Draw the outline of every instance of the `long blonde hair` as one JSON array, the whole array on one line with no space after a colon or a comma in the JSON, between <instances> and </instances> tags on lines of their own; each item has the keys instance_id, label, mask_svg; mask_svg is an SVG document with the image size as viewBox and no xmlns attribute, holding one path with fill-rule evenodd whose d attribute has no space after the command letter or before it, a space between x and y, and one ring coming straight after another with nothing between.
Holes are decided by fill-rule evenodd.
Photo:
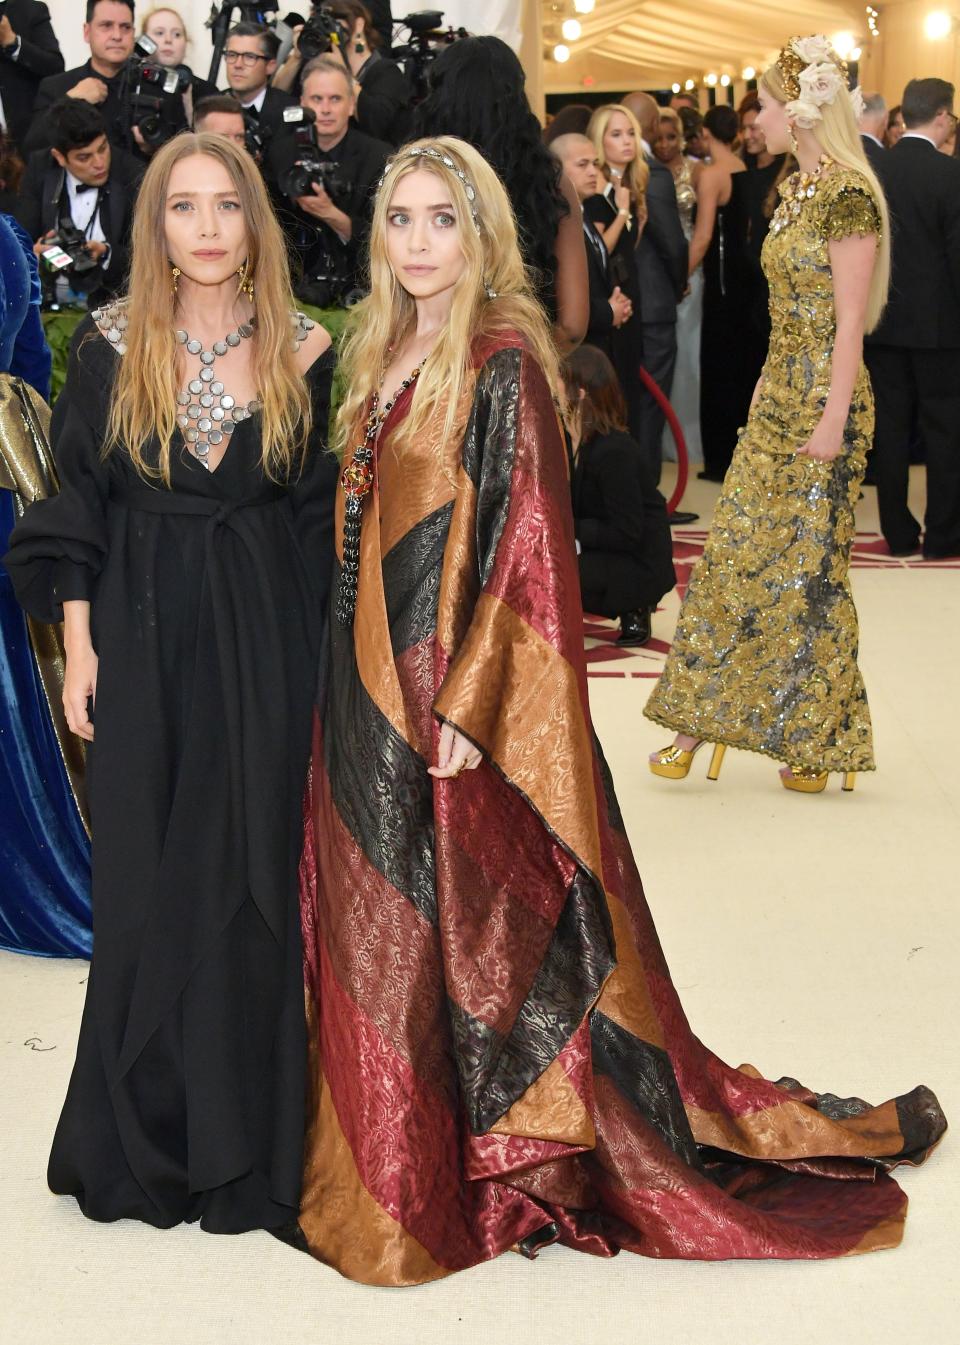
<instances>
[{"instance_id":1,"label":"long blonde hair","mask_svg":"<svg viewBox=\"0 0 960 1345\"><path fill-rule=\"evenodd\" d=\"M347 390L337 418L336 442L340 453L350 447L371 395L377 390L392 349L401 345L415 329L417 307L390 267L386 244L389 208L398 183L413 172L428 171L441 179L456 216L465 266L454 287L450 315L428 357L414 391L410 410L395 440L399 448L416 441L440 407L445 407L443 438L451 434L472 364L472 349L479 340L517 333L544 371L551 389L558 388L558 360L547 319L537 300L520 253L514 216L504 187L485 159L470 144L451 136L424 138L401 148L389 164L376 196L370 238L370 294L355 307L340 359L343 383ZM443 157L410 156L414 149L434 151ZM476 193L472 201L457 171L461 171ZM473 222L474 211L479 221L479 233Z\"/></svg>"},{"instance_id":2,"label":"long blonde hair","mask_svg":"<svg viewBox=\"0 0 960 1345\"><path fill-rule=\"evenodd\" d=\"M872 275L865 320L865 330L868 334L876 328L886 303L890 281L890 219L884 194L880 182L865 155L850 96L843 89L833 100L820 106L822 117L811 129L823 151L840 165L855 170L866 179L876 203L881 220L876 259ZM785 104L791 99L777 65L772 65L761 77L762 86L778 101Z\"/></svg>"},{"instance_id":3,"label":"long blonde hair","mask_svg":"<svg viewBox=\"0 0 960 1345\"><path fill-rule=\"evenodd\" d=\"M169 181L174 166L184 158L200 154L217 160L226 170L237 190L247 230L247 278L254 282L256 297L256 331L251 345L255 385L261 406L262 463L264 472L275 481L287 478L304 450L311 423L310 395L296 362L291 337L291 313L294 308L286 248L258 167L248 154L225 137L203 133L185 133L167 142L156 152L143 179L134 215L127 308L126 353L120 358L110 408L105 453L123 444L141 476L170 482L170 447L177 429L178 347L175 336L177 303L167 253L164 220ZM148 462L144 452L155 434L161 445L158 465Z\"/></svg>"},{"instance_id":4,"label":"long blonde hair","mask_svg":"<svg viewBox=\"0 0 960 1345\"><path fill-rule=\"evenodd\" d=\"M636 142L636 155L633 161L624 168L622 183L628 187L635 206L640 203L646 192L650 171L644 156L642 128L631 110L622 104L606 104L596 109L591 116L586 133L593 143L598 162L608 180L610 180L610 168L602 143L614 113L622 114L634 130Z\"/></svg>"}]
</instances>

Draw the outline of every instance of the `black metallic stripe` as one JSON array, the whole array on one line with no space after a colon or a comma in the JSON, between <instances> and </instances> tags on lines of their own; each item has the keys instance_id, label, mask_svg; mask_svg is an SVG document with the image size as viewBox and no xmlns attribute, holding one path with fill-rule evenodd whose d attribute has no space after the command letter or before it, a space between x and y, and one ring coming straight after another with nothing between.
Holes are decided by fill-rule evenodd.
<instances>
[{"instance_id":1,"label":"black metallic stripe","mask_svg":"<svg viewBox=\"0 0 960 1345\"><path fill-rule=\"evenodd\" d=\"M649 1123L679 1157L697 1170L702 1170L700 1155L692 1133L669 1057L665 1051L637 1037L598 1010L591 1015L591 1036L594 1072L607 1076L642 1118Z\"/></svg>"},{"instance_id":2,"label":"black metallic stripe","mask_svg":"<svg viewBox=\"0 0 960 1345\"><path fill-rule=\"evenodd\" d=\"M550 944L510 1034L506 1038L451 1002L451 1014L460 1080L470 1126L474 1133L484 1133L497 1122L558 1056L584 1018L614 965L613 941L605 897L582 869L574 878Z\"/></svg>"},{"instance_id":3,"label":"black metallic stripe","mask_svg":"<svg viewBox=\"0 0 960 1345\"><path fill-rule=\"evenodd\" d=\"M516 450L522 352L519 348L506 348L496 352L481 369L474 404L465 435L462 460L464 468L477 488L477 536L481 583L487 582L506 521L511 500L511 484Z\"/></svg>"},{"instance_id":4,"label":"black metallic stripe","mask_svg":"<svg viewBox=\"0 0 960 1345\"><path fill-rule=\"evenodd\" d=\"M432 781L423 762L385 717L362 685L355 661L352 628L331 621L331 649L324 729L325 764L335 805L342 820L368 861L432 923L437 922Z\"/></svg>"},{"instance_id":5,"label":"black metallic stripe","mask_svg":"<svg viewBox=\"0 0 960 1345\"><path fill-rule=\"evenodd\" d=\"M397 656L431 636L436 630L444 551L453 511L452 500L422 519L387 553L382 562L383 583L393 654Z\"/></svg>"}]
</instances>

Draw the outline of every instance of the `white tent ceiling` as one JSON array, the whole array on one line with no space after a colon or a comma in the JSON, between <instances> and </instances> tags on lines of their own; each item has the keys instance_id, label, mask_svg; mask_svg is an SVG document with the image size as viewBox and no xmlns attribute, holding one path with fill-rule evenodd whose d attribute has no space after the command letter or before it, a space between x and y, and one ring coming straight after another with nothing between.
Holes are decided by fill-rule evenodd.
<instances>
[{"instance_id":1,"label":"white tent ceiling","mask_svg":"<svg viewBox=\"0 0 960 1345\"><path fill-rule=\"evenodd\" d=\"M592 14L575 14L573 0L542 0L543 35L546 53L545 82L547 93L582 89L585 75L597 89L637 86L662 86L691 77L698 79L710 71L738 78L745 65L763 68L791 34L851 32L869 51L865 4L856 0L597 0ZM565 64L556 64L548 55L555 43L567 41L561 35L560 26L566 18L577 18L583 27L580 39L568 43L572 58Z\"/></svg>"}]
</instances>

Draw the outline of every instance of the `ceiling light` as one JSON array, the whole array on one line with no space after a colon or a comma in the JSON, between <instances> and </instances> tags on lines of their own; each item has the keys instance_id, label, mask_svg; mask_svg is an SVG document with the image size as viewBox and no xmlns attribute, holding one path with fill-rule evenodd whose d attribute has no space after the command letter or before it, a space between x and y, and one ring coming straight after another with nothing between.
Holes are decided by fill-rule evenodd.
<instances>
[{"instance_id":1,"label":"ceiling light","mask_svg":"<svg viewBox=\"0 0 960 1345\"><path fill-rule=\"evenodd\" d=\"M574 11L581 14L588 14L593 12L595 4L595 0L574 0Z\"/></svg>"},{"instance_id":2,"label":"ceiling light","mask_svg":"<svg viewBox=\"0 0 960 1345\"><path fill-rule=\"evenodd\" d=\"M925 35L931 40L940 40L948 36L953 26L953 20L950 15L943 11L933 11L927 15L924 24Z\"/></svg>"},{"instance_id":3,"label":"ceiling light","mask_svg":"<svg viewBox=\"0 0 960 1345\"><path fill-rule=\"evenodd\" d=\"M742 72L743 79L747 81L752 80L756 78L756 69L752 66L746 66Z\"/></svg>"},{"instance_id":4,"label":"ceiling light","mask_svg":"<svg viewBox=\"0 0 960 1345\"><path fill-rule=\"evenodd\" d=\"M723 74L720 79L720 83L724 88L729 87L731 81L731 77L727 74Z\"/></svg>"},{"instance_id":5,"label":"ceiling light","mask_svg":"<svg viewBox=\"0 0 960 1345\"><path fill-rule=\"evenodd\" d=\"M710 72L705 77L705 84L710 87L716 86L718 82L718 77L716 73Z\"/></svg>"},{"instance_id":6,"label":"ceiling light","mask_svg":"<svg viewBox=\"0 0 960 1345\"><path fill-rule=\"evenodd\" d=\"M841 59L845 60L849 58L856 44L856 39L852 33L846 31L835 34L831 43L834 49Z\"/></svg>"},{"instance_id":7,"label":"ceiling light","mask_svg":"<svg viewBox=\"0 0 960 1345\"><path fill-rule=\"evenodd\" d=\"M563 22L561 29L562 35L567 41L575 41L580 38L582 31L582 27L580 23L577 19L568 19Z\"/></svg>"},{"instance_id":8,"label":"ceiling light","mask_svg":"<svg viewBox=\"0 0 960 1345\"><path fill-rule=\"evenodd\" d=\"M862 48L858 46L852 49L850 53L850 59L855 62L860 60L862 55Z\"/></svg>"},{"instance_id":9,"label":"ceiling light","mask_svg":"<svg viewBox=\"0 0 960 1345\"><path fill-rule=\"evenodd\" d=\"M687 79L684 85L685 90L689 92L694 90L696 86L694 79Z\"/></svg>"},{"instance_id":10,"label":"ceiling light","mask_svg":"<svg viewBox=\"0 0 960 1345\"><path fill-rule=\"evenodd\" d=\"M556 63L564 63L568 61L570 57L570 50L565 44L557 44L553 49L553 58Z\"/></svg>"},{"instance_id":11,"label":"ceiling light","mask_svg":"<svg viewBox=\"0 0 960 1345\"><path fill-rule=\"evenodd\" d=\"M673 94L679 94L681 91L681 86L679 82L674 82L671 87Z\"/></svg>"}]
</instances>

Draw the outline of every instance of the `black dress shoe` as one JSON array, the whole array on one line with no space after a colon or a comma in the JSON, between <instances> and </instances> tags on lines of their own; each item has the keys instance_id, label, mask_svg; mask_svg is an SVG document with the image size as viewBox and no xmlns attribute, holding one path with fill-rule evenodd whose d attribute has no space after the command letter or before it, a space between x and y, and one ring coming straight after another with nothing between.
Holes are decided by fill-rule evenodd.
<instances>
[{"instance_id":1,"label":"black dress shoe","mask_svg":"<svg viewBox=\"0 0 960 1345\"><path fill-rule=\"evenodd\" d=\"M960 559L960 548L948 549L944 551L934 550L923 549L923 558L926 560L936 561L941 560L953 560Z\"/></svg>"},{"instance_id":2,"label":"black dress shoe","mask_svg":"<svg viewBox=\"0 0 960 1345\"><path fill-rule=\"evenodd\" d=\"M911 545L895 548L888 545L891 556L898 558L906 558L918 554L920 550L920 544L919 539Z\"/></svg>"},{"instance_id":3,"label":"black dress shoe","mask_svg":"<svg viewBox=\"0 0 960 1345\"><path fill-rule=\"evenodd\" d=\"M617 640L617 644L623 647L643 645L651 638L651 613L649 609L639 609L632 612L622 614L620 618L621 633Z\"/></svg>"},{"instance_id":4,"label":"black dress shoe","mask_svg":"<svg viewBox=\"0 0 960 1345\"><path fill-rule=\"evenodd\" d=\"M706 481L722 484L725 478L725 473L721 472L712 471L704 469L697 472L697 478Z\"/></svg>"},{"instance_id":5,"label":"black dress shoe","mask_svg":"<svg viewBox=\"0 0 960 1345\"><path fill-rule=\"evenodd\" d=\"M698 521L700 516L696 513L691 511L680 511L678 510L668 516L669 526L683 526Z\"/></svg>"}]
</instances>

